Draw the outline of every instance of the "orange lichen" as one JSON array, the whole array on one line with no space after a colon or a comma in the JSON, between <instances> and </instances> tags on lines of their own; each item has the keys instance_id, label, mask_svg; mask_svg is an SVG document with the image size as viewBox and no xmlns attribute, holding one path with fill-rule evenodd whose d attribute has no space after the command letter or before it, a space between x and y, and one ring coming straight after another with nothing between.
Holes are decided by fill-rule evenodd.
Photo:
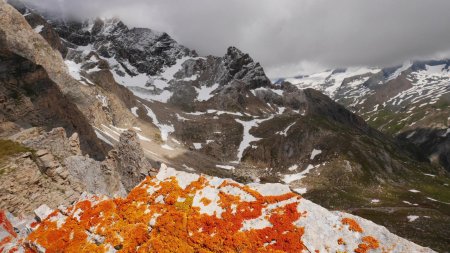
<instances>
[{"instance_id":1,"label":"orange lichen","mask_svg":"<svg viewBox=\"0 0 450 253\"><path fill-rule=\"evenodd\" d=\"M208 206L212 201L209 199L204 197L199 201L201 202L206 206Z\"/></svg>"},{"instance_id":2,"label":"orange lichen","mask_svg":"<svg viewBox=\"0 0 450 253\"><path fill-rule=\"evenodd\" d=\"M209 215L201 213L200 207L193 207L193 196L209 185L208 180L202 176L182 190L175 177L159 182L149 176L124 198L105 200L97 199L80 201L68 210L70 216L58 225L55 219L57 212L53 213L45 220L28 236L26 245L40 245L50 252L106 252L111 246L124 252L301 252L304 248L301 238L304 232L303 228L293 225L303 214L298 212L296 202L277 207L264 217L273 225L259 229L243 230L243 221L259 218L268 205L294 198L301 199L298 195L291 193L275 196L263 196L258 192L246 186L225 181L218 188L231 186L253 197L254 201L242 201L239 196L220 192L216 203L221 211L220 215ZM210 206L212 201L203 197L200 201L204 206ZM94 240L93 234L102 238L101 244Z\"/></svg>"},{"instance_id":3,"label":"orange lichen","mask_svg":"<svg viewBox=\"0 0 450 253\"><path fill-rule=\"evenodd\" d=\"M346 244L344 240L341 238L339 238L338 241L337 241L339 245L345 245Z\"/></svg>"},{"instance_id":4,"label":"orange lichen","mask_svg":"<svg viewBox=\"0 0 450 253\"><path fill-rule=\"evenodd\" d=\"M14 230L12 225L8 220L4 211L0 210L0 226L4 228L11 236L16 237L17 235Z\"/></svg>"},{"instance_id":5,"label":"orange lichen","mask_svg":"<svg viewBox=\"0 0 450 253\"><path fill-rule=\"evenodd\" d=\"M363 230L360 226L354 219L348 218L343 218L342 220L342 224L347 225L349 225L349 230L356 232L362 233L363 231Z\"/></svg>"},{"instance_id":6,"label":"orange lichen","mask_svg":"<svg viewBox=\"0 0 450 253\"><path fill-rule=\"evenodd\" d=\"M362 243L358 245L358 247L359 248L355 249L355 253L365 253L372 249L376 249L379 248L379 242L374 237L370 236L366 236L362 238Z\"/></svg>"},{"instance_id":7,"label":"orange lichen","mask_svg":"<svg viewBox=\"0 0 450 253\"><path fill-rule=\"evenodd\" d=\"M14 230L13 226L8 219L7 220L6 213L2 210L0 210L0 226L1 232L6 232L6 236L4 233L3 235L4 237L0 239L0 252L6 252L5 250L6 245L10 243L17 238L17 234ZM15 252L18 250L17 247L11 247L7 252Z\"/></svg>"},{"instance_id":8,"label":"orange lichen","mask_svg":"<svg viewBox=\"0 0 450 253\"><path fill-rule=\"evenodd\" d=\"M0 249L3 250L3 246L12 241L13 237L12 236L8 236L4 238L0 241Z\"/></svg>"}]
</instances>

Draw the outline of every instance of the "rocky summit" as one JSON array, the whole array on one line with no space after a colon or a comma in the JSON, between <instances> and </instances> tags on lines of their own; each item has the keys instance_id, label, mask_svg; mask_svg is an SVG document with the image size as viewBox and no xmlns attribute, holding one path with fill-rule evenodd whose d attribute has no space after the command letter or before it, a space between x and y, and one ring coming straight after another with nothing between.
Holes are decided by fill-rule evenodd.
<instances>
[{"instance_id":1,"label":"rocky summit","mask_svg":"<svg viewBox=\"0 0 450 253\"><path fill-rule=\"evenodd\" d=\"M179 43L168 34L151 29L133 27L117 18L73 19L42 11L33 4L13 0L0 3L0 207L0 252L334 252L448 252L450 219L447 117L448 61L417 62L400 67L381 69L365 68L327 71L317 74L271 81L260 64L248 54L233 46L228 47L221 56L201 55Z\"/></svg>"}]
</instances>

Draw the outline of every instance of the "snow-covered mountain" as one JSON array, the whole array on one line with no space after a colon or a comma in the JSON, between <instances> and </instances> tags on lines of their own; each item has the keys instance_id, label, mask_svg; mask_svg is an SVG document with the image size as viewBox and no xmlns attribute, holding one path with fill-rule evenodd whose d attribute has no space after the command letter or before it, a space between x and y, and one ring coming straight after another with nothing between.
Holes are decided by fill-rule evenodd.
<instances>
[{"instance_id":1,"label":"snow-covered mountain","mask_svg":"<svg viewBox=\"0 0 450 253\"><path fill-rule=\"evenodd\" d=\"M430 122L430 114L424 111L433 111L432 115L448 108L450 89L450 60L434 60L432 61L421 61L405 63L401 66L381 69L373 68L351 68L340 70L331 70L310 75L277 80L278 84L284 81L289 82L302 89L311 88L322 91L336 101L344 105L359 115L363 116L368 122L382 130L395 133L419 126L430 126L443 127L448 125L447 118L441 119L437 122ZM392 118L388 113L398 114ZM389 116L389 120L384 119Z\"/></svg>"},{"instance_id":2,"label":"snow-covered mountain","mask_svg":"<svg viewBox=\"0 0 450 253\"><path fill-rule=\"evenodd\" d=\"M352 68L340 70L332 70L306 76L302 76L276 80L279 84L285 81L294 84L300 89L311 88L322 91L338 102L365 119L370 125L386 133L396 135L405 143L412 143L419 148L425 159L444 167L450 171L450 148L447 144L449 140L447 134L450 130L450 60L437 60L408 62L396 67L380 69L360 68Z\"/></svg>"}]
</instances>

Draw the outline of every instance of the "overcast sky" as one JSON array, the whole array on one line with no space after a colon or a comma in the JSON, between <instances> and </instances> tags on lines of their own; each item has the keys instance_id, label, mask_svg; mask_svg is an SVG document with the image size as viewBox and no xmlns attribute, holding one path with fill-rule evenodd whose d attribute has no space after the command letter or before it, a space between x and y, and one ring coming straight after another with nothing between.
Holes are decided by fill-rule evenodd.
<instances>
[{"instance_id":1,"label":"overcast sky","mask_svg":"<svg viewBox=\"0 0 450 253\"><path fill-rule=\"evenodd\" d=\"M66 15L70 14L82 17L107 16L119 16L128 26L145 27L167 32L178 41L203 55L210 54L222 56L228 46L233 45L250 54L253 58L261 63L270 77L289 76L328 68L367 65L372 66L393 66L408 60L415 59L450 57L450 0L267 0L41 0L37 3L46 9Z\"/></svg>"}]
</instances>

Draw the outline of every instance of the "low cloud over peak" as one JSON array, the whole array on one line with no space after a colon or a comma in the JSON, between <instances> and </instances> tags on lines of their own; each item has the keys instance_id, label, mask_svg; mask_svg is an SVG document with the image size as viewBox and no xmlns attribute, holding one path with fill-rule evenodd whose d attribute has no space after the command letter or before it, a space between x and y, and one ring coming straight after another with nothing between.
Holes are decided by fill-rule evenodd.
<instances>
[{"instance_id":1,"label":"low cloud over peak","mask_svg":"<svg viewBox=\"0 0 450 253\"><path fill-rule=\"evenodd\" d=\"M399 64L407 60L427 58L450 57L450 1L446 0L425 1L421 0L379 0L375 1L357 0L281 0L277 1L265 0L229 0L225 1L193 0L189 1L177 0L170 1L140 0L129 1L121 0L42 0L37 3L38 7L58 15L71 16L82 18L101 16L119 16L128 26L145 27L167 32L178 41L202 54L223 55L229 45L234 45L248 53L263 65L271 77L309 72L317 69L363 65L374 66L390 66Z\"/></svg>"}]
</instances>

